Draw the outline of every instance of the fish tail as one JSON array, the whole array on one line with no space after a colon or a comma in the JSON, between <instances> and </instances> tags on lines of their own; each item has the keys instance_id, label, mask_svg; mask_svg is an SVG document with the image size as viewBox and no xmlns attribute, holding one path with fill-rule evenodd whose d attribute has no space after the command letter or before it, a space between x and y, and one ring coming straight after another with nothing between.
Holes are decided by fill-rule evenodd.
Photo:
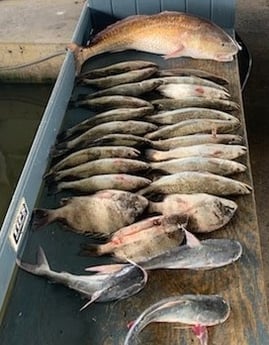
<instances>
[{"instance_id":1,"label":"fish tail","mask_svg":"<svg viewBox=\"0 0 269 345\"><path fill-rule=\"evenodd\" d=\"M63 189L65 189L61 187L61 183L63 182L56 183L58 182L52 181L48 184L48 195L54 195L58 193Z\"/></svg>"},{"instance_id":2,"label":"fish tail","mask_svg":"<svg viewBox=\"0 0 269 345\"><path fill-rule=\"evenodd\" d=\"M43 209L41 208L37 209L39 208L35 209L34 208L32 215L32 227L35 231L36 230L49 224L56 220L53 214L53 210Z\"/></svg>"},{"instance_id":3,"label":"fish tail","mask_svg":"<svg viewBox=\"0 0 269 345\"><path fill-rule=\"evenodd\" d=\"M57 172L56 172L52 170L51 169L48 173L44 174L43 179L48 184L52 183L56 180L55 179Z\"/></svg>"},{"instance_id":4,"label":"fish tail","mask_svg":"<svg viewBox=\"0 0 269 345\"><path fill-rule=\"evenodd\" d=\"M61 142L68 138L69 137L68 130L65 130L61 132L57 135L57 142Z\"/></svg>"},{"instance_id":5,"label":"fish tail","mask_svg":"<svg viewBox=\"0 0 269 345\"><path fill-rule=\"evenodd\" d=\"M79 253L80 256L98 256L103 254L100 251L100 245L92 244L88 244L82 243L80 246L81 249Z\"/></svg>"},{"instance_id":6,"label":"fish tail","mask_svg":"<svg viewBox=\"0 0 269 345\"><path fill-rule=\"evenodd\" d=\"M75 108L79 107L78 102L77 104L77 100L71 100L68 102L68 106L71 108Z\"/></svg>"},{"instance_id":7,"label":"fish tail","mask_svg":"<svg viewBox=\"0 0 269 345\"><path fill-rule=\"evenodd\" d=\"M152 162L160 160L159 159L159 151L158 151L154 149L147 149L145 153L145 155L148 160Z\"/></svg>"},{"instance_id":8,"label":"fish tail","mask_svg":"<svg viewBox=\"0 0 269 345\"><path fill-rule=\"evenodd\" d=\"M58 143L56 147L52 147L50 151L50 154L52 158L57 158L62 156L66 154L69 150L70 149L66 148L61 149L57 146L65 143L60 143L59 145Z\"/></svg>"},{"instance_id":9,"label":"fish tail","mask_svg":"<svg viewBox=\"0 0 269 345\"><path fill-rule=\"evenodd\" d=\"M69 150L67 142L63 142L56 144L54 148L51 151L51 156L54 158L61 156L67 153Z\"/></svg>"},{"instance_id":10,"label":"fish tail","mask_svg":"<svg viewBox=\"0 0 269 345\"><path fill-rule=\"evenodd\" d=\"M83 47L73 42L67 45L67 49L68 49L73 53L75 61L75 64L76 76L78 76L81 70L82 65L84 61L83 52Z\"/></svg>"},{"instance_id":11,"label":"fish tail","mask_svg":"<svg viewBox=\"0 0 269 345\"><path fill-rule=\"evenodd\" d=\"M161 204L163 203L149 201L147 212L151 214L152 213L162 213L161 210L162 212L162 208L160 204Z\"/></svg>"},{"instance_id":12,"label":"fish tail","mask_svg":"<svg viewBox=\"0 0 269 345\"><path fill-rule=\"evenodd\" d=\"M30 273L37 275L43 275L49 272L50 271L50 267L47 260L46 256L43 249L39 246L37 253L37 263L35 264L31 264L24 262L23 263L20 259L16 259L17 265L24 270Z\"/></svg>"}]
</instances>

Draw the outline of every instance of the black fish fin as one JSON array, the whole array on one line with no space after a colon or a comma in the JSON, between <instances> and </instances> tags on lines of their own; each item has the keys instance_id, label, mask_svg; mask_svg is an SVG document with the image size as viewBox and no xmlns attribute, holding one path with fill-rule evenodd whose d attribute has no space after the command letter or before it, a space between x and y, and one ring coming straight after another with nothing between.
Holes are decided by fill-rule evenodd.
<instances>
[{"instance_id":1,"label":"black fish fin","mask_svg":"<svg viewBox=\"0 0 269 345\"><path fill-rule=\"evenodd\" d=\"M62 149L58 148L58 145L61 145L59 144L58 143L56 148L55 146L51 148L50 152L50 156L53 158L57 158L62 156L66 154L66 152L67 154L69 150L68 148L64 148ZM62 142L61 144L63 144Z\"/></svg>"},{"instance_id":2,"label":"black fish fin","mask_svg":"<svg viewBox=\"0 0 269 345\"><path fill-rule=\"evenodd\" d=\"M47 225L52 221L50 218L50 214L49 210L40 208L38 208L33 210L32 215L31 223L33 231L34 230L36 230Z\"/></svg>"},{"instance_id":3,"label":"black fish fin","mask_svg":"<svg viewBox=\"0 0 269 345\"><path fill-rule=\"evenodd\" d=\"M57 183L53 181L51 181L49 185L48 183L47 189L48 187L48 195L55 195L60 192L58 188L58 183Z\"/></svg>"},{"instance_id":4,"label":"black fish fin","mask_svg":"<svg viewBox=\"0 0 269 345\"><path fill-rule=\"evenodd\" d=\"M69 107L72 108L76 108L80 105L78 105L76 100L70 100L68 104Z\"/></svg>"},{"instance_id":5,"label":"black fish fin","mask_svg":"<svg viewBox=\"0 0 269 345\"><path fill-rule=\"evenodd\" d=\"M64 130L58 134L56 138L57 140L57 142L61 142L65 140L67 137L68 139L68 131L66 130Z\"/></svg>"},{"instance_id":6,"label":"black fish fin","mask_svg":"<svg viewBox=\"0 0 269 345\"><path fill-rule=\"evenodd\" d=\"M99 252L99 245L93 244L88 244L82 243L80 246L81 249L79 253L80 256L96 256L100 255Z\"/></svg>"},{"instance_id":7,"label":"black fish fin","mask_svg":"<svg viewBox=\"0 0 269 345\"><path fill-rule=\"evenodd\" d=\"M49 184L54 182L55 181L55 177L57 173L58 172L53 171L49 171L49 172L43 175L43 181L44 179L46 183Z\"/></svg>"}]
</instances>

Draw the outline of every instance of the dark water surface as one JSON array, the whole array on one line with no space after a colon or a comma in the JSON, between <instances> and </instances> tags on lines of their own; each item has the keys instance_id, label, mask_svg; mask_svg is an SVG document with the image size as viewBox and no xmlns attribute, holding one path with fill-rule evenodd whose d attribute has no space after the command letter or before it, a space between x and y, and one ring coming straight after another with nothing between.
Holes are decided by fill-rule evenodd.
<instances>
[{"instance_id":1,"label":"dark water surface","mask_svg":"<svg viewBox=\"0 0 269 345\"><path fill-rule=\"evenodd\" d=\"M0 227L2 223L12 195L17 183L32 142L48 100L50 94L52 90L52 85L48 84L20 84L0 84Z\"/></svg>"}]
</instances>

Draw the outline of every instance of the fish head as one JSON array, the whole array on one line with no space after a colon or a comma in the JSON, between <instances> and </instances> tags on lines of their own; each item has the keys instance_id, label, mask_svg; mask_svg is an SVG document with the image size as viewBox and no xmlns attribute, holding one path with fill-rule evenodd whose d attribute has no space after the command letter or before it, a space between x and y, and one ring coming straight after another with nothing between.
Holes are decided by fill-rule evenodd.
<instances>
[{"instance_id":1,"label":"fish head","mask_svg":"<svg viewBox=\"0 0 269 345\"><path fill-rule=\"evenodd\" d=\"M232 61L234 56L236 55L241 48L239 44L230 36L226 32L220 28L210 23L203 31L201 27L200 32L196 32L191 38L190 50L189 55L195 58L217 60L215 61L225 62Z\"/></svg>"},{"instance_id":2,"label":"fish head","mask_svg":"<svg viewBox=\"0 0 269 345\"><path fill-rule=\"evenodd\" d=\"M145 270L140 266L135 264L125 265L124 264L123 268L113 274L109 275L109 276L104 283L102 289L102 293L98 301L108 301L119 300L127 298L136 294L143 289L147 282L147 274Z\"/></svg>"}]
</instances>

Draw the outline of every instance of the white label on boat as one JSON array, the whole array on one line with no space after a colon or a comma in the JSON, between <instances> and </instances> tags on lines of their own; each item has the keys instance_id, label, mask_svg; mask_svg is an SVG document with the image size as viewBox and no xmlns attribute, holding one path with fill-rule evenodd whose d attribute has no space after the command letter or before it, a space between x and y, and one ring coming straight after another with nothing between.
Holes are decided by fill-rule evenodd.
<instances>
[{"instance_id":1,"label":"white label on boat","mask_svg":"<svg viewBox=\"0 0 269 345\"><path fill-rule=\"evenodd\" d=\"M15 250L16 252L17 250L20 242L26 227L27 221L29 217L29 211L26 202L24 198L23 197L18 207L16 215L14 219L14 221L11 227L11 231L9 237L11 244Z\"/></svg>"}]
</instances>

